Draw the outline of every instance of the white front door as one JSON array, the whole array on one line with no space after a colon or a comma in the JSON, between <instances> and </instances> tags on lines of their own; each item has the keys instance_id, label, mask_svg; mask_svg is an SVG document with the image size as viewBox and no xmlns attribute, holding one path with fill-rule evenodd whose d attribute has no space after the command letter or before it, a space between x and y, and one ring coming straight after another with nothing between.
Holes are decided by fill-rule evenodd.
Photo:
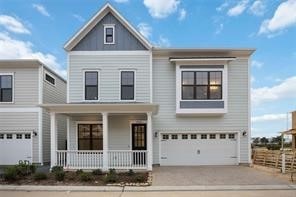
<instances>
[{"instance_id":1,"label":"white front door","mask_svg":"<svg viewBox=\"0 0 296 197\"><path fill-rule=\"evenodd\" d=\"M161 134L161 149L160 164L164 166L193 165L235 165L238 163L237 156L237 135L233 133L234 134L209 134L202 134L194 133L182 134Z\"/></svg>"},{"instance_id":2,"label":"white front door","mask_svg":"<svg viewBox=\"0 0 296 197\"><path fill-rule=\"evenodd\" d=\"M0 133L0 165L11 165L18 164L20 160L26 160L30 162L31 164L32 160L32 137L30 133L17 133L19 134L11 133Z\"/></svg>"}]
</instances>

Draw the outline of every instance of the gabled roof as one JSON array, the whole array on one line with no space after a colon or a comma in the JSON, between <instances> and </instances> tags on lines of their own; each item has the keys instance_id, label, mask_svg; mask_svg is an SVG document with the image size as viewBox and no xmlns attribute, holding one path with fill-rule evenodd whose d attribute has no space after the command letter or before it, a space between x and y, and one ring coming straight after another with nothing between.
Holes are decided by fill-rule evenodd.
<instances>
[{"instance_id":1,"label":"gabled roof","mask_svg":"<svg viewBox=\"0 0 296 197\"><path fill-rule=\"evenodd\" d=\"M67 51L71 51L87 34L87 33L91 31L95 26L105 15L109 13L109 12L113 14L115 18L116 18L142 43L147 49L151 49L152 47L148 40L137 31L123 16L118 13L116 9L112 7L108 2L107 4L100 9L80 30L64 45L64 49Z\"/></svg>"}]
</instances>

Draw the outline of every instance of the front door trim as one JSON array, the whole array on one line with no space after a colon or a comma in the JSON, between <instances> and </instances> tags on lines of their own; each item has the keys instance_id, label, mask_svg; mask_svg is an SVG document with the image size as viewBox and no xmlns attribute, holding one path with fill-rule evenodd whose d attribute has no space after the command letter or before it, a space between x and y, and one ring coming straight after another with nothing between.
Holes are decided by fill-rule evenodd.
<instances>
[{"instance_id":1,"label":"front door trim","mask_svg":"<svg viewBox=\"0 0 296 197\"><path fill-rule=\"evenodd\" d=\"M132 125L135 124L146 124L146 131L147 129L147 121L145 120L131 120L129 121L130 129L130 137L129 150L133 151L132 150ZM147 131L146 132L147 134Z\"/></svg>"},{"instance_id":2,"label":"front door trim","mask_svg":"<svg viewBox=\"0 0 296 197\"><path fill-rule=\"evenodd\" d=\"M145 125L145 150L147 150L147 125L146 121L144 122L135 122L130 124L130 131L131 129L130 135L131 133L130 138L130 150L134 150L133 147L133 126L136 125Z\"/></svg>"}]
</instances>

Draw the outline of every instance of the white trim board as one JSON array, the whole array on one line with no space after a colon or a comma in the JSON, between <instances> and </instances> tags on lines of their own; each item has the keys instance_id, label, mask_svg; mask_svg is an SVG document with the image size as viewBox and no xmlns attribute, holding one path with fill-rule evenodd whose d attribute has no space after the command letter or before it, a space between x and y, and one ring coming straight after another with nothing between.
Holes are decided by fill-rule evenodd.
<instances>
[{"instance_id":1,"label":"white trim board","mask_svg":"<svg viewBox=\"0 0 296 197\"><path fill-rule=\"evenodd\" d=\"M149 51L145 50L139 50L135 51L72 51L68 52L68 56L79 55L100 55L104 56L108 55L112 56L125 55L123 56L130 55L149 55L150 53Z\"/></svg>"},{"instance_id":2,"label":"white trim board","mask_svg":"<svg viewBox=\"0 0 296 197\"><path fill-rule=\"evenodd\" d=\"M104 24L104 44L106 45L115 44L115 24ZM107 42L106 39L106 29L108 28L112 28L112 42Z\"/></svg>"},{"instance_id":3,"label":"white trim board","mask_svg":"<svg viewBox=\"0 0 296 197\"><path fill-rule=\"evenodd\" d=\"M21 107L19 108L8 107L6 108L0 108L0 112L8 112L6 113L13 112L25 112L23 113L28 112L39 112L40 107L36 107L24 108L26 107L22 108Z\"/></svg>"}]
</instances>

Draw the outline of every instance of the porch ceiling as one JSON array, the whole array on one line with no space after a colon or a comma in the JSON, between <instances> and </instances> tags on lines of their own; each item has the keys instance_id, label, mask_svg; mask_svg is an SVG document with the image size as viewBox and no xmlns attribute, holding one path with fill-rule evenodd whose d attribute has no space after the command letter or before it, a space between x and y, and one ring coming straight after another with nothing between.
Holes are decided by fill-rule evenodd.
<instances>
[{"instance_id":1,"label":"porch ceiling","mask_svg":"<svg viewBox=\"0 0 296 197\"><path fill-rule=\"evenodd\" d=\"M72 113L103 113L101 112L116 113L120 114L123 113L145 113L150 112L154 115L158 113L158 105L156 104L144 103L71 103L67 104L42 104L38 106L42 107L50 112L61 113L71 114Z\"/></svg>"}]
</instances>

